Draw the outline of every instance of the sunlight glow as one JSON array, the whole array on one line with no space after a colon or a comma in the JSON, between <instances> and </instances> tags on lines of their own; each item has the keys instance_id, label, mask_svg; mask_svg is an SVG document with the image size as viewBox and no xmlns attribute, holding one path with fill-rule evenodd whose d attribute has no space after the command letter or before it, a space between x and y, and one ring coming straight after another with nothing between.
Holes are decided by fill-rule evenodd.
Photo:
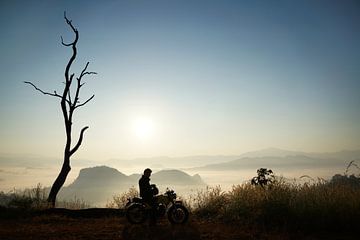
<instances>
[{"instance_id":1,"label":"sunlight glow","mask_svg":"<svg viewBox=\"0 0 360 240\"><path fill-rule=\"evenodd\" d=\"M153 137L155 132L155 128L154 123L151 118L147 117L142 117L136 119L133 124L133 130L137 138L141 140L145 140L149 139Z\"/></svg>"}]
</instances>

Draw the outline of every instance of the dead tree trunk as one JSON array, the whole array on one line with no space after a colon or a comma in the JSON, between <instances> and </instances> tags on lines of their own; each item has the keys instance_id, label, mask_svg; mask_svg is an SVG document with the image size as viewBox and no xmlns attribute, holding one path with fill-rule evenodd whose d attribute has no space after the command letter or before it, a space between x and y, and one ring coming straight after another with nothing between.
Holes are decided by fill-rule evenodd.
<instances>
[{"instance_id":1,"label":"dead tree trunk","mask_svg":"<svg viewBox=\"0 0 360 240\"><path fill-rule=\"evenodd\" d=\"M80 135L75 146L72 148L72 124L73 114L75 110L79 107L83 106L93 99L95 95L93 95L85 101L81 103L79 99L80 90L83 85L82 78L86 75L96 74L96 72L88 72L87 70L89 63L88 61L84 68L78 77L76 77L76 86L73 97L71 91L71 87L74 80L74 73L70 73L70 69L77 55L77 49L76 45L79 38L79 34L77 29L73 26L72 21L67 18L64 12L64 17L66 22L70 27L75 34L75 40L71 43L65 44L61 36L61 41L62 45L72 48L72 54L65 69L65 86L62 95L59 94L55 91L52 93L44 91L36 87L33 83L29 82L24 82L31 85L38 91L44 94L56 97L61 98L61 107L63 115L65 125L66 135L66 142L64 150L64 155L63 164L60 172L58 176L53 184L48 197L48 201L52 207L55 207L56 199L58 193L61 188L65 182L68 174L71 170L70 161L71 157L78 149L82 143L84 133L88 126L84 127L80 132Z\"/></svg>"}]
</instances>

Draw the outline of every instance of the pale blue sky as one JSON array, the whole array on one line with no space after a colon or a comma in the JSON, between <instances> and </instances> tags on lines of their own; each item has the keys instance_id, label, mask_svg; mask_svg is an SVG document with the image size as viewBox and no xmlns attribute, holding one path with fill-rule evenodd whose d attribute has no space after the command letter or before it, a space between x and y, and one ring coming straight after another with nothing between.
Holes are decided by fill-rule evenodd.
<instances>
[{"instance_id":1,"label":"pale blue sky","mask_svg":"<svg viewBox=\"0 0 360 240\"><path fill-rule=\"evenodd\" d=\"M79 127L90 125L78 157L102 160L113 157L122 158L165 155L172 156L203 154L236 154L261 148L272 147L306 151L331 151L360 148L360 70L359 66L360 58L360 5L358 1L0 1L1 42L0 47L0 110L1 114L0 137L0 152L41 154L51 156L61 156L64 140L64 127L58 99L41 95L22 82L31 81L44 90L61 90L64 69L71 51L60 44L60 35L69 41L74 37L62 18L64 9L80 32L79 55L73 70L78 73L86 62L90 60L90 69L100 74L88 79L82 95L84 99L94 93L95 99L76 113L74 134L78 135ZM133 124L139 119L151 119L153 125L152 134L146 139L139 139L134 135Z\"/></svg>"}]
</instances>

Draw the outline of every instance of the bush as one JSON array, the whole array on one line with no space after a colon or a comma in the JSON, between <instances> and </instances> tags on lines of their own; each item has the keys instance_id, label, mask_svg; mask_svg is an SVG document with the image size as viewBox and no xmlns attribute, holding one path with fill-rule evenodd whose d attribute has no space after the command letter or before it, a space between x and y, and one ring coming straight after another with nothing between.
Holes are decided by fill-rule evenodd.
<instances>
[{"instance_id":1,"label":"bush","mask_svg":"<svg viewBox=\"0 0 360 240\"><path fill-rule=\"evenodd\" d=\"M191 207L195 210L196 214L202 217L210 217L214 218L222 216L225 209L225 207L227 200L227 195L222 191L220 186L215 186L217 187L208 187L204 190L200 191L198 191L196 195L190 197Z\"/></svg>"},{"instance_id":2,"label":"bush","mask_svg":"<svg viewBox=\"0 0 360 240\"><path fill-rule=\"evenodd\" d=\"M139 192L138 191L135 187L131 187L129 190L123 193L116 195L114 195L112 200L106 204L106 207L109 208L116 208L120 209L124 208L129 198L133 198L139 196Z\"/></svg>"}]
</instances>

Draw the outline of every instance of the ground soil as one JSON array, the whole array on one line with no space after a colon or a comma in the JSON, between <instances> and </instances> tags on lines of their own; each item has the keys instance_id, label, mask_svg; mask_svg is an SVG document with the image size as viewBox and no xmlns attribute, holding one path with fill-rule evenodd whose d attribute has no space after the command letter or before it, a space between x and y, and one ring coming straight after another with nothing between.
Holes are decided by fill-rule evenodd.
<instances>
[{"instance_id":1,"label":"ground soil","mask_svg":"<svg viewBox=\"0 0 360 240\"><path fill-rule=\"evenodd\" d=\"M13 218L0 218L0 239L4 240L19 239L52 239L56 240L65 239L69 240L74 239L85 239L89 240L93 239L146 240L203 240L212 240L269 239L306 239L310 240L321 239L358 239L349 235L329 233L324 232L307 234L299 232L294 233L290 233L282 231L271 232L255 228L246 227L234 224L228 224L197 219L192 216L187 224L181 225L171 225L166 219L162 219L157 222L156 226L151 226L147 223L139 225L129 224L124 216L120 214L110 215L87 214L74 215L55 213L46 213L44 214Z\"/></svg>"}]
</instances>

